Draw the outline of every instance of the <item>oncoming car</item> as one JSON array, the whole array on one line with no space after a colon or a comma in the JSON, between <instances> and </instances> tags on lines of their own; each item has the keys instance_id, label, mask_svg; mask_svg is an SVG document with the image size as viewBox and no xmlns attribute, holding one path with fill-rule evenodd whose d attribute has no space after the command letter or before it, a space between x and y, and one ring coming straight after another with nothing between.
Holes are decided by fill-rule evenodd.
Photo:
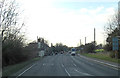
<instances>
[{"instance_id":1,"label":"oncoming car","mask_svg":"<svg viewBox=\"0 0 120 78\"><path fill-rule=\"evenodd\" d=\"M75 48L72 48L71 51L71 55L73 56L77 55L76 54Z\"/></svg>"},{"instance_id":2,"label":"oncoming car","mask_svg":"<svg viewBox=\"0 0 120 78\"><path fill-rule=\"evenodd\" d=\"M71 52L71 55L74 56L77 54L75 52Z\"/></svg>"}]
</instances>

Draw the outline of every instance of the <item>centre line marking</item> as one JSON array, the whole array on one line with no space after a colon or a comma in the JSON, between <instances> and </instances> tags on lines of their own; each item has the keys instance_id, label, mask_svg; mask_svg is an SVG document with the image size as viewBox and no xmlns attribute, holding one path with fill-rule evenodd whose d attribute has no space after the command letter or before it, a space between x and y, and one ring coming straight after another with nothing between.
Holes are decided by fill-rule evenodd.
<instances>
[{"instance_id":1,"label":"centre line marking","mask_svg":"<svg viewBox=\"0 0 120 78\"><path fill-rule=\"evenodd\" d=\"M64 65L62 64L63 69L64 67Z\"/></svg>"},{"instance_id":2,"label":"centre line marking","mask_svg":"<svg viewBox=\"0 0 120 78\"><path fill-rule=\"evenodd\" d=\"M69 75L67 76L72 76L70 74L67 70L63 64L62 63L62 67L66 70L64 71Z\"/></svg>"},{"instance_id":3,"label":"centre line marking","mask_svg":"<svg viewBox=\"0 0 120 78\"><path fill-rule=\"evenodd\" d=\"M82 74L86 75L93 76L93 75L86 73L81 72L75 69L75 71L76 71Z\"/></svg>"},{"instance_id":4,"label":"centre line marking","mask_svg":"<svg viewBox=\"0 0 120 78\"><path fill-rule=\"evenodd\" d=\"M70 75L69 73L66 69L66 67L65 70L68 75L69 77Z\"/></svg>"},{"instance_id":5,"label":"centre line marking","mask_svg":"<svg viewBox=\"0 0 120 78\"><path fill-rule=\"evenodd\" d=\"M76 66L76 64L72 64L75 66Z\"/></svg>"}]
</instances>

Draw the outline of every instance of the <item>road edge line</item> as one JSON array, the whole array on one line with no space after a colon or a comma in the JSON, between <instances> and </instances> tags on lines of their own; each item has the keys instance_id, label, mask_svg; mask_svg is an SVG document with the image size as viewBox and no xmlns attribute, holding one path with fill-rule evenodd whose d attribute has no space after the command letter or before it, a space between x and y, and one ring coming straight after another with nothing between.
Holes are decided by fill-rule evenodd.
<instances>
[{"instance_id":1,"label":"road edge line","mask_svg":"<svg viewBox=\"0 0 120 78\"><path fill-rule=\"evenodd\" d=\"M32 65L21 73L15 78L17 78L22 75L30 69L35 65L37 64L34 64Z\"/></svg>"},{"instance_id":2,"label":"road edge line","mask_svg":"<svg viewBox=\"0 0 120 78\"><path fill-rule=\"evenodd\" d=\"M116 68L120 69L120 67L118 66L107 63L96 60L92 59L92 58L80 55L79 54L80 57L83 56L81 57L86 59L91 58L88 60L91 60L102 64L110 66Z\"/></svg>"}]
</instances>

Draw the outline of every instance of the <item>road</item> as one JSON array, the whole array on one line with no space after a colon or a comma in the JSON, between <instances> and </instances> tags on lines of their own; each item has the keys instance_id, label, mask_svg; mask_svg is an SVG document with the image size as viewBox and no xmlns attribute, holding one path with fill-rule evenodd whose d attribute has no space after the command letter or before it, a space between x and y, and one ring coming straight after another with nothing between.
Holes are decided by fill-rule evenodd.
<instances>
[{"instance_id":1,"label":"road","mask_svg":"<svg viewBox=\"0 0 120 78\"><path fill-rule=\"evenodd\" d=\"M57 54L59 55L48 56L44 57L42 60L40 60L37 62L32 66L28 69L27 69L20 74L18 75L23 76L118 76L118 70L111 68L107 66L103 65L97 63L86 59L79 56L72 56L69 54Z\"/></svg>"}]
</instances>

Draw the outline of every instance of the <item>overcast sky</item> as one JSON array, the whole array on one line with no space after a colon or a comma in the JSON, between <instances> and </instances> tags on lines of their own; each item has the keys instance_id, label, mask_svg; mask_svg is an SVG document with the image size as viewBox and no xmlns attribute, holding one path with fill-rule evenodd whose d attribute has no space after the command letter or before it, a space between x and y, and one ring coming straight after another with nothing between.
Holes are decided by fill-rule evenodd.
<instances>
[{"instance_id":1,"label":"overcast sky","mask_svg":"<svg viewBox=\"0 0 120 78\"><path fill-rule=\"evenodd\" d=\"M29 41L31 41L36 40L37 36L42 37L49 41L49 43L54 43L52 44L58 43L62 43L69 46L78 46L81 38L83 45L85 42L84 38L87 37L87 43L91 42L94 38L93 34L95 33L93 31L95 26L96 30L96 38L97 44L104 43L104 27L106 24L108 20L109 17L110 19L112 14L113 15L117 9L118 7L117 3L119 2L116 0L100 0L98 3L98 0L16 0L21 3L20 4L20 5L24 11L25 19L26 17L25 21L27 29L27 37Z\"/></svg>"}]
</instances>

